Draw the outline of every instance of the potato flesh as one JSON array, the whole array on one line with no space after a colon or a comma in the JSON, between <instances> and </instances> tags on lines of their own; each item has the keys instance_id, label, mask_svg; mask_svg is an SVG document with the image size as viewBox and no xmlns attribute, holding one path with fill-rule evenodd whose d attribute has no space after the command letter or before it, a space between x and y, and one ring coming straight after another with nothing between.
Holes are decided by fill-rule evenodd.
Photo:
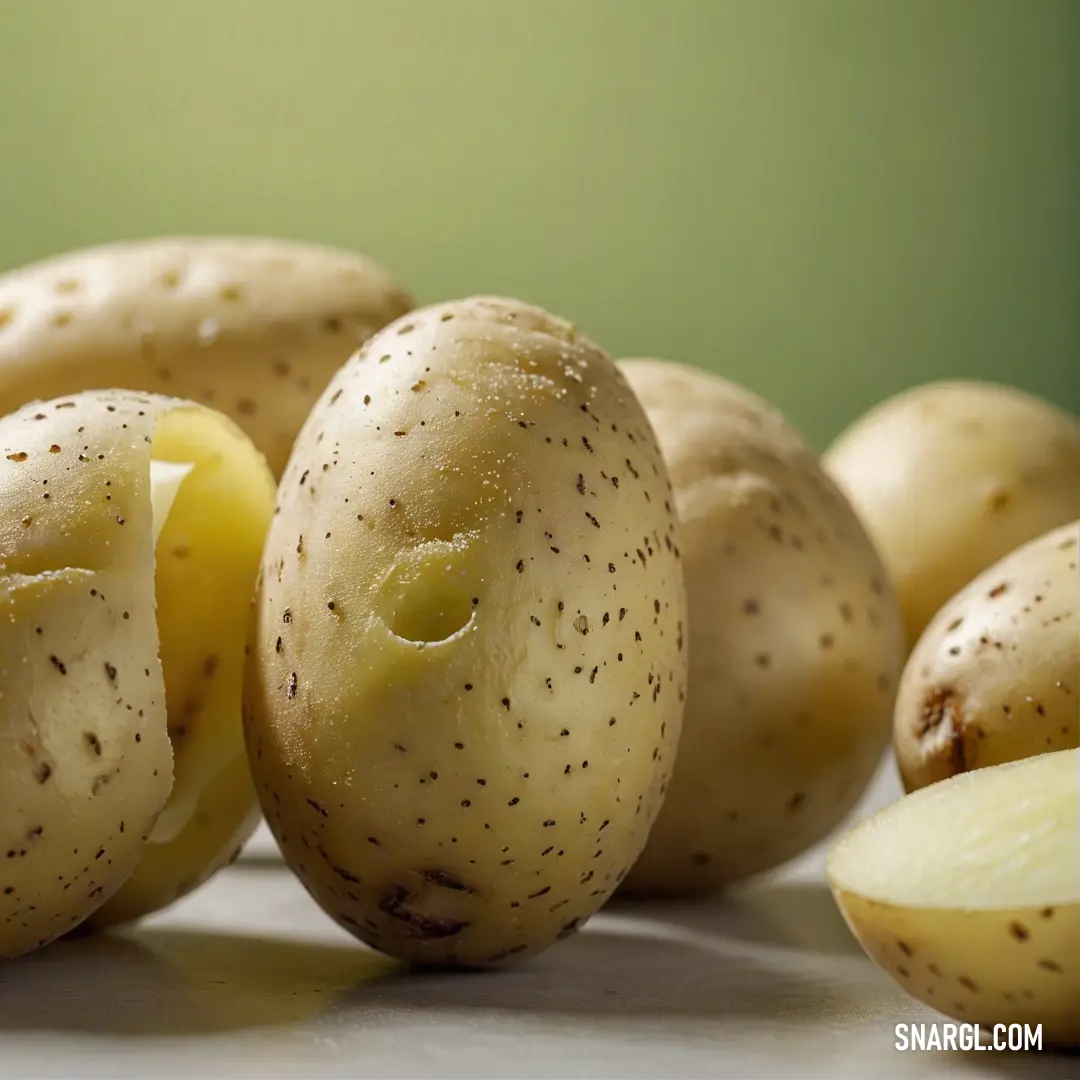
<instances>
[{"instance_id":1,"label":"potato flesh","mask_svg":"<svg viewBox=\"0 0 1080 1080\"><path fill-rule=\"evenodd\" d=\"M832 852L829 859L829 876L841 887L871 899L911 908L1002 909L1080 902L1080 752L1069 749L958 776L912 793L856 827Z\"/></svg>"},{"instance_id":2,"label":"potato flesh","mask_svg":"<svg viewBox=\"0 0 1080 1080\"><path fill-rule=\"evenodd\" d=\"M258 823L257 803L246 764L240 714L243 655L250 604L263 537L273 509L274 484L264 461L238 429L210 410L180 407L161 416L154 430L150 479L158 481L156 513L169 506L156 543L155 588L159 641L174 762L174 786L137 869L121 890L90 919L96 925L127 921L160 907L195 887L230 857Z\"/></svg>"}]
</instances>

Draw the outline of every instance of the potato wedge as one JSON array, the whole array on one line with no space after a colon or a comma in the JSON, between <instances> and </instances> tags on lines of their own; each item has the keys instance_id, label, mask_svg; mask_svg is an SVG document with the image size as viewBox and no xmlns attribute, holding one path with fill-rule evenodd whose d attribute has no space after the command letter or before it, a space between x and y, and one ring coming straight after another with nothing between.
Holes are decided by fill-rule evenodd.
<instances>
[{"instance_id":1,"label":"potato wedge","mask_svg":"<svg viewBox=\"0 0 1080 1080\"><path fill-rule=\"evenodd\" d=\"M1066 1046L1080 1043L1080 750L1063 750L956 776L908 795L858 824L829 852L827 870L834 896L850 927L870 957L912 995L957 1020L985 1025L1019 1023L1042 1024L1045 1043Z\"/></svg>"}]
</instances>

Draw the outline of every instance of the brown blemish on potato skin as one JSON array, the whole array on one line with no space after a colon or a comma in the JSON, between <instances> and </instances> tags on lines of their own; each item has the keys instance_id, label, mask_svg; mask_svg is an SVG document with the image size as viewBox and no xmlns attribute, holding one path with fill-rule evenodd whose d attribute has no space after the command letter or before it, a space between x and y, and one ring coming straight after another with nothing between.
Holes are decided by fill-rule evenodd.
<instances>
[{"instance_id":1,"label":"brown blemish on potato skin","mask_svg":"<svg viewBox=\"0 0 1080 1080\"><path fill-rule=\"evenodd\" d=\"M966 728L963 696L951 687L934 687L925 692L915 730L915 734L927 764L937 765L943 772L942 778L960 773L971 767L970 754L965 742Z\"/></svg>"},{"instance_id":2,"label":"brown blemish on potato skin","mask_svg":"<svg viewBox=\"0 0 1080 1080\"><path fill-rule=\"evenodd\" d=\"M411 905L415 904L420 898L403 886L397 885L386 891L378 903L379 910L389 917L403 924L403 930L408 936L425 940L443 940L457 935L470 925L468 921L447 917L429 916L413 910Z\"/></svg>"}]
</instances>

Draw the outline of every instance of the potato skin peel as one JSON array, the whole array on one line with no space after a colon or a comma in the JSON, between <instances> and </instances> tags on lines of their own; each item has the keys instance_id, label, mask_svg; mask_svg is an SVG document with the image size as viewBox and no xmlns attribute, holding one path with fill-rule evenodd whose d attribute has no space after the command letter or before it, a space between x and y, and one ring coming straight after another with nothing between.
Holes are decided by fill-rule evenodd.
<instances>
[{"instance_id":1,"label":"potato skin peel","mask_svg":"<svg viewBox=\"0 0 1080 1080\"><path fill-rule=\"evenodd\" d=\"M137 864L144 842L166 801L172 784L172 763L154 612L152 530L149 489L150 440L157 415L178 405L170 399L112 392L31 404L0 420L0 793L0 957L11 957L45 944L73 928L118 889Z\"/></svg>"},{"instance_id":2,"label":"potato skin peel","mask_svg":"<svg viewBox=\"0 0 1080 1080\"><path fill-rule=\"evenodd\" d=\"M489 966L534 954L575 931L610 895L642 847L664 791L677 748L686 668L685 599L667 474L648 421L609 357L561 319L515 300L476 297L420 310L382 330L336 375L296 441L265 550L247 684L246 725L249 753L266 818L290 864L322 907L352 934L390 955L427 964Z\"/></svg>"},{"instance_id":3,"label":"potato skin peel","mask_svg":"<svg viewBox=\"0 0 1080 1080\"><path fill-rule=\"evenodd\" d=\"M258 824L259 813L243 740L241 714L243 672L251 601L266 533L275 505L276 485L264 459L244 433L226 417L197 405L162 415L154 432L154 458L188 462L196 466L182 484L157 546L155 584L160 652L163 661L170 738L174 756L174 782L168 805L132 877L88 921L97 928L127 922L160 909L198 887L235 856Z\"/></svg>"},{"instance_id":4,"label":"potato skin peel","mask_svg":"<svg viewBox=\"0 0 1080 1080\"><path fill-rule=\"evenodd\" d=\"M413 307L410 295L384 269L360 254L322 246L261 237L166 237L109 244L59 255L0 275L0 414L30 401L95 388L121 387L199 401L228 415L250 436L279 477L299 427L333 373L370 334Z\"/></svg>"}]
</instances>

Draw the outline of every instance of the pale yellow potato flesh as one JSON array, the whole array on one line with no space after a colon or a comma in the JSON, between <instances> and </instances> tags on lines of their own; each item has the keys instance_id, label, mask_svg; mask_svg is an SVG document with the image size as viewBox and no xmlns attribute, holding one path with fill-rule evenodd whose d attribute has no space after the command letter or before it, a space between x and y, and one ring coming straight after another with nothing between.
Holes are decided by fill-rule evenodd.
<instances>
[{"instance_id":1,"label":"pale yellow potato flesh","mask_svg":"<svg viewBox=\"0 0 1080 1080\"><path fill-rule=\"evenodd\" d=\"M679 536L664 463L643 410L608 355L561 319L513 299L475 298L421 310L386 328L337 374L303 430L285 476L264 554L246 696L246 728L250 758L265 815L289 863L317 902L348 931L390 956L433 964L485 966L534 954L573 932L607 900L642 848L662 799L678 744L686 670L685 595L678 554Z\"/></svg>"},{"instance_id":2,"label":"pale yellow potato flesh","mask_svg":"<svg viewBox=\"0 0 1080 1080\"><path fill-rule=\"evenodd\" d=\"M878 404L841 434L823 456L825 466L856 507L888 567L904 613L908 648L912 648L937 611L984 569L1029 540L1080 517L1080 419L1039 398L1010 387L969 381L944 381L917 387Z\"/></svg>"},{"instance_id":3,"label":"pale yellow potato flesh","mask_svg":"<svg viewBox=\"0 0 1080 1080\"><path fill-rule=\"evenodd\" d=\"M155 585L158 629L175 778L169 799L131 878L87 920L92 928L127 922L161 908L196 888L234 857L258 824L260 816L244 748L241 715L242 682L250 609L264 539L273 511L276 488L266 462L245 435L219 414L200 408L176 408L160 417L154 431L152 452L156 462L194 466L176 487L156 549Z\"/></svg>"},{"instance_id":4,"label":"pale yellow potato flesh","mask_svg":"<svg viewBox=\"0 0 1080 1080\"><path fill-rule=\"evenodd\" d=\"M944 606L929 625L910 656L901 681L894 719L894 744L899 772L908 791L958 773L1051 751L1080 747L1080 522L1074 521L1029 542L987 569Z\"/></svg>"},{"instance_id":5,"label":"pale yellow potato flesh","mask_svg":"<svg viewBox=\"0 0 1080 1080\"><path fill-rule=\"evenodd\" d=\"M182 235L115 243L59 255L0 275L0 413L10 412L26 402L89 389L123 387L199 401L231 417L265 455L275 475L281 474L297 431L334 371L376 330L413 307L409 293L380 266L360 254L328 247L270 238Z\"/></svg>"},{"instance_id":6,"label":"pale yellow potato flesh","mask_svg":"<svg viewBox=\"0 0 1080 1080\"><path fill-rule=\"evenodd\" d=\"M689 597L690 676L680 751L665 801L643 853L623 885L623 892L641 895L683 895L717 890L787 861L825 836L852 808L871 779L889 741L894 697L904 657L899 609L881 561L850 506L822 470L813 451L778 411L749 391L705 371L663 360L619 361L656 431L670 473L683 536L682 561Z\"/></svg>"},{"instance_id":7,"label":"pale yellow potato flesh","mask_svg":"<svg viewBox=\"0 0 1080 1080\"><path fill-rule=\"evenodd\" d=\"M1080 751L1062 750L963 774L919 790L856 825L828 854L827 871L834 896L848 924L870 957L912 995L957 1020L991 1026L998 1023L1041 1024L1046 1045L1080 1045Z\"/></svg>"}]
</instances>

